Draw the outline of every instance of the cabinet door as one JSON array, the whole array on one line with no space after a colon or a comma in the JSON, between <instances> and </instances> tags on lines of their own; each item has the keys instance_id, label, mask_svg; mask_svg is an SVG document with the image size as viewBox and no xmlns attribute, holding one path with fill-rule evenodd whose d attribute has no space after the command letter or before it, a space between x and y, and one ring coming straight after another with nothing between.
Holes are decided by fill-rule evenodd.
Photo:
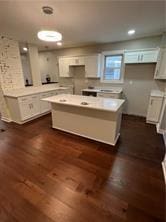
<instances>
[{"instance_id":1,"label":"cabinet door","mask_svg":"<svg viewBox=\"0 0 166 222\"><path fill-rule=\"evenodd\" d=\"M100 55L95 55L91 56L86 56L85 59L85 77L88 78L99 78L100 76L100 59L101 59Z\"/></svg>"},{"instance_id":2,"label":"cabinet door","mask_svg":"<svg viewBox=\"0 0 166 222\"><path fill-rule=\"evenodd\" d=\"M50 106L49 102L43 101L41 100L43 99L51 96L50 93L41 93L40 98L40 109L41 113L47 112L50 111Z\"/></svg>"},{"instance_id":3,"label":"cabinet door","mask_svg":"<svg viewBox=\"0 0 166 222\"><path fill-rule=\"evenodd\" d=\"M155 74L154 78L157 79L166 79L166 48L162 48L161 50L160 48L160 52L158 57L158 61L156 67Z\"/></svg>"},{"instance_id":4,"label":"cabinet door","mask_svg":"<svg viewBox=\"0 0 166 222\"><path fill-rule=\"evenodd\" d=\"M128 64L129 62L129 64L134 63L138 63L140 58L140 53L138 52L125 52L124 59L124 63Z\"/></svg>"},{"instance_id":5,"label":"cabinet door","mask_svg":"<svg viewBox=\"0 0 166 222\"><path fill-rule=\"evenodd\" d=\"M32 106L31 111L31 115L34 116L41 114L40 113L40 95L33 95L31 98L32 101L31 106L32 104L31 108Z\"/></svg>"},{"instance_id":6,"label":"cabinet door","mask_svg":"<svg viewBox=\"0 0 166 222\"><path fill-rule=\"evenodd\" d=\"M129 52L125 52L124 61L124 63L128 64L137 63L152 63L157 62L158 55L159 51L158 49L148 49L146 50L141 50Z\"/></svg>"},{"instance_id":7,"label":"cabinet door","mask_svg":"<svg viewBox=\"0 0 166 222\"><path fill-rule=\"evenodd\" d=\"M77 66L84 65L85 64L84 57L82 56L78 57L71 57L70 60L70 66Z\"/></svg>"},{"instance_id":8,"label":"cabinet door","mask_svg":"<svg viewBox=\"0 0 166 222\"><path fill-rule=\"evenodd\" d=\"M70 58L60 58L59 61L59 76L62 77L71 77L70 61Z\"/></svg>"},{"instance_id":9,"label":"cabinet door","mask_svg":"<svg viewBox=\"0 0 166 222\"><path fill-rule=\"evenodd\" d=\"M157 61L159 50L157 49L153 50L149 50L148 52L148 50L141 53L139 62L142 63L150 63L157 62Z\"/></svg>"},{"instance_id":10,"label":"cabinet door","mask_svg":"<svg viewBox=\"0 0 166 222\"><path fill-rule=\"evenodd\" d=\"M147 121L157 123L159 120L159 118L161 110L163 98L159 97L150 97L149 105L148 108L147 117Z\"/></svg>"},{"instance_id":11,"label":"cabinet door","mask_svg":"<svg viewBox=\"0 0 166 222\"><path fill-rule=\"evenodd\" d=\"M23 97L19 98L19 107L21 116L21 120L23 121L28 119L31 118L32 114L32 102L31 97L26 96L28 97Z\"/></svg>"}]
</instances>

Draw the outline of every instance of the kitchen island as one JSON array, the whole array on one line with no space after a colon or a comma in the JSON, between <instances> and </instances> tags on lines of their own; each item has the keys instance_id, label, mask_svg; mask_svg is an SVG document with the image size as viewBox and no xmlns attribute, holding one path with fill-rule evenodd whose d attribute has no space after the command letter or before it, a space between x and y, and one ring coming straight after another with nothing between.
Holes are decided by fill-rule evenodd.
<instances>
[{"instance_id":1,"label":"kitchen island","mask_svg":"<svg viewBox=\"0 0 166 222\"><path fill-rule=\"evenodd\" d=\"M43 99L43 101L47 101L51 103L52 119L52 126L53 128L61 130L81 136L98 141L112 145L115 145L119 137L120 133L121 120L122 112L122 108L125 100L119 99L101 98L95 97L91 97L75 95L62 94L52 97Z\"/></svg>"}]
</instances>

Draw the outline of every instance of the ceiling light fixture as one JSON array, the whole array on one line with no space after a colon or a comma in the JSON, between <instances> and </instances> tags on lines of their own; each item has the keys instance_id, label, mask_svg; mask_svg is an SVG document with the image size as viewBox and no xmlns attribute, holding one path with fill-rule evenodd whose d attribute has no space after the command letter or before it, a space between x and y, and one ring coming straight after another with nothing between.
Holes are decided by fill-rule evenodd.
<instances>
[{"instance_id":1,"label":"ceiling light fixture","mask_svg":"<svg viewBox=\"0 0 166 222\"><path fill-rule=\"evenodd\" d=\"M58 47L59 46L62 46L62 42L57 42Z\"/></svg>"},{"instance_id":2,"label":"ceiling light fixture","mask_svg":"<svg viewBox=\"0 0 166 222\"><path fill-rule=\"evenodd\" d=\"M54 14L53 13L53 8L49 6L43 6L42 9L43 13L47 14L48 15Z\"/></svg>"},{"instance_id":3,"label":"ceiling light fixture","mask_svg":"<svg viewBox=\"0 0 166 222\"><path fill-rule=\"evenodd\" d=\"M132 35L135 34L135 30L133 29L128 31L128 35Z\"/></svg>"},{"instance_id":4,"label":"ceiling light fixture","mask_svg":"<svg viewBox=\"0 0 166 222\"><path fill-rule=\"evenodd\" d=\"M23 51L27 52L28 50L28 48L27 47L23 47Z\"/></svg>"},{"instance_id":5,"label":"ceiling light fixture","mask_svg":"<svg viewBox=\"0 0 166 222\"><path fill-rule=\"evenodd\" d=\"M57 42L62 40L62 34L58 32L54 31L47 31L49 30L45 31L45 30L43 31L39 31L38 34L37 33L39 39L44 41L53 42Z\"/></svg>"}]
</instances>

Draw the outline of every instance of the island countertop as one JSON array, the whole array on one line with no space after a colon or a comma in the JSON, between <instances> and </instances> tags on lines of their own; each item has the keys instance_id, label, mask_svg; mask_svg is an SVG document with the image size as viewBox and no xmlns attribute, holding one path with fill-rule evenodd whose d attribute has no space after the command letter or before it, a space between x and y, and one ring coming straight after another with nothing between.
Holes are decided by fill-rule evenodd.
<instances>
[{"instance_id":1,"label":"island countertop","mask_svg":"<svg viewBox=\"0 0 166 222\"><path fill-rule=\"evenodd\" d=\"M43 99L41 100L45 101L49 101L47 102L53 103L67 105L81 107L92 109L102 110L106 111L117 112L121 107L124 103L126 101L122 99L114 99L108 98L94 97L82 96L78 95L60 94L62 95L58 95L51 97Z\"/></svg>"}]
</instances>

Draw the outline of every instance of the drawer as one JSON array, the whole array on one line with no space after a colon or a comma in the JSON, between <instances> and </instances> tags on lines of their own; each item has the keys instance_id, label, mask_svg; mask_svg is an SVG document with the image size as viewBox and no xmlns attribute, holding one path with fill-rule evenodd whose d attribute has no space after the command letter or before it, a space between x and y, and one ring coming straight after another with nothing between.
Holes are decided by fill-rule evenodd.
<instances>
[{"instance_id":1,"label":"drawer","mask_svg":"<svg viewBox=\"0 0 166 222\"><path fill-rule=\"evenodd\" d=\"M23 97L19 97L18 100L19 103L25 103L31 100L32 96L25 96Z\"/></svg>"}]
</instances>

